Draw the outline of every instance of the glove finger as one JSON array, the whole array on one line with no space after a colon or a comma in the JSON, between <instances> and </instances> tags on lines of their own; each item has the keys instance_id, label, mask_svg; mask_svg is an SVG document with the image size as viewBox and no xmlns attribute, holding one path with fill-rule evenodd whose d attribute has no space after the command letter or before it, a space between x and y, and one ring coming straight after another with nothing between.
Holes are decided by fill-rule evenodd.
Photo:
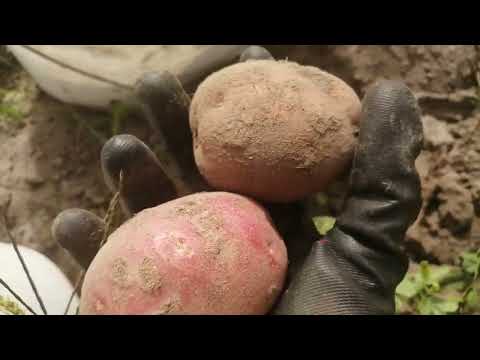
<instances>
[{"instance_id":1,"label":"glove finger","mask_svg":"<svg viewBox=\"0 0 480 360\"><path fill-rule=\"evenodd\" d=\"M189 122L189 114L190 100L177 77L168 72L158 73L153 72L143 75L136 85L136 95L143 109L145 116L156 133L163 148L169 164L176 177L181 178L183 183L189 188L189 193L204 190L206 186L196 167L193 151L193 142Z\"/></svg>"},{"instance_id":2,"label":"glove finger","mask_svg":"<svg viewBox=\"0 0 480 360\"><path fill-rule=\"evenodd\" d=\"M239 57L246 48L248 48L248 45L214 45L209 48L203 53L196 57L189 65L184 68L178 76L180 81L188 93L193 94L200 83L212 73L237 62Z\"/></svg>"},{"instance_id":3,"label":"glove finger","mask_svg":"<svg viewBox=\"0 0 480 360\"><path fill-rule=\"evenodd\" d=\"M239 62L245 62L251 60L274 60L274 58L268 50L263 47L259 46L251 46L246 49L243 52L240 57Z\"/></svg>"},{"instance_id":4,"label":"glove finger","mask_svg":"<svg viewBox=\"0 0 480 360\"><path fill-rule=\"evenodd\" d=\"M350 178L350 187L345 206L334 229L328 233L324 241L316 241L309 254L290 284L275 310L275 314L392 314L395 308L394 297L396 287L406 273L408 261L401 247L407 228L417 216L421 205L420 180L415 167L415 160L421 150L423 135L420 113L414 96L403 83L392 81L382 81L372 87L364 98L359 138Z\"/></svg>"},{"instance_id":5,"label":"glove finger","mask_svg":"<svg viewBox=\"0 0 480 360\"><path fill-rule=\"evenodd\" d=\"M122 207L127 216L131 216L147 208L153 207L165 202L175 199L177 196L177 189L172 179L169 178L162 168L154 153L150 150L148 146L132 135L118 135L109 140L104 146L101 153L101 164L106 184L112 192L116 193L119 187L120 171L123 175L122 184L122 190L120 196Z\"/></svg>"},{"instance_id":6,"label":"glove finger","mask_svg":"<svg viewBox=\"0 0 480 360\"><path fill-rule=\"evenodd\" d=\"M189 124L189 110L191 100L184 88L184 84L191 84L195 77L195 88L206 77L211 73L235 62L240 56L240 61L245 61L250 59L273 58L267 50L258 46L249 46L237 45L235 46L214 46L198 57L177 77L169 72L157 73L153 72L143 75L136 85L136 95L143 108L146 117L164 145L170 162L174 164L175 170L192 192L207 190L208 186L199 172L196 166L193 152L192 135Z\"/></svg>"},{"instance_id":7,"label":"glove finger","mask_svg":"<svg viewBox=\"0 0 480 360\"><path fill-rule=\"evenodd\" d=\"M70 209L62 212L56 217L52 225L51 230L53 238L66 250L70 253L75 260L85 269L87 269L100 248L100 244L103 238L105 225L103 220L91 212L81 209Z\"/></svg>"},{"instance_id":8,"label":"glove finger","mask_svg":"<svg viewBox=\"0 0 480 360\"><path fill-rule=\"evenodd\" d=\"M359 138L359 144L356 150L350 177L350 187L345 206L338 223L343 230L353 236L367 237L370 243L375 242L379 247L390 246L395 247L399 245L407 229L418 215L421 205L421 195L420 180L415 167L415 161L421 150L423 142L423 130L418 106L415 97L403 83L395 81L382 81L373 86L368 92L363 102L363 110Z\"/></svg>"}]
</instances>

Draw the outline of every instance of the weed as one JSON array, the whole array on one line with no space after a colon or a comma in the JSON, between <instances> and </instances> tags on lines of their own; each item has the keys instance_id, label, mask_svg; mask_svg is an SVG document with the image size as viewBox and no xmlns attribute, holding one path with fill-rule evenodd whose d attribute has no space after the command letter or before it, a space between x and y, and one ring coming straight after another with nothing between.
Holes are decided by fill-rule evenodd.
<instances>
[{"instance_id":1,"label":"weed","mask_svg":"<svg viewBox=\"0 0 480 360\"><path fill-rule=\"evenodd\" d=\"M1 296L0 297L0 312L5 314L12 315L25 315L25 313L21 308L16 302Z\"/></svg>"},{"instance_id":2,"label":"weed","mask_svg":"<svg viewBox=\"0 0 480 360\"><path fill-rule=\"evenodd\" d=\"M11 122L20 122L28 113L28 108L23 104L27 101L23 92L19 91L8 91L4 89L0 89L0 121Z\"/></svg>"},{"instance_id":3,"label":"weed","mask_svg":"<svg viewBox=\"0 0 480 360\"><path fill-rule=\"evenodd\" d=\"M80 129L84 129L97 141L102 145L110 138L121 133L125 122L136 110L136 108L128 103L120 102L113 102L108 113L95 113L91 112L85 113L71 106L69 112L71 118L77 125Z\"/></svg>"},{"instance_id":4,"label":"weed","mask_svg":"<svg viewBox=\"0 0 480 360\"><path fill-rule=\"evenodd\" d=\"M397 313L404 314L437 315L462 314L473 314L480 313L480 285L478 278L480 271L480 251L475 252L466 252L460 256L459 266L441 265L434 265L425 261L421 263L417 270L410 271L396 289L396 299Z\"/></svg>"},{"instance_id":5,"label":"weed","mask_svg":"<svg viewBox=\"0 0 480 360\"><path fill-rule=\"evenodd\" d=\"M334 226L336 222L336 219L332 217L328 216L317 216L312 219L318 233L323 236L327 234Z\"/></svg>"}]
</instances>

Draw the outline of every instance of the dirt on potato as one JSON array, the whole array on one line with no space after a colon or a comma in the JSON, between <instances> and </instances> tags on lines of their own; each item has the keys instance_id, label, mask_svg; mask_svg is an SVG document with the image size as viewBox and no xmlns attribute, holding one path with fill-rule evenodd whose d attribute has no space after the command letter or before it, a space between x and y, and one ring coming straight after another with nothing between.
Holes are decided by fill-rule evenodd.
<instances>
[{"instance_id":1,"label":"dirt on potato","mask_svg":"<svg viewBox=\"0 0 480 360\"><path fill-rule=\"evenodd\" d=\"M360 97L364 95L366 88L380 78L405 80L418 97L422 109L425 134L425 147L417 163L421 175L424 206L418 220L410 229L407 236L407 249L413 260L428 259L440 263L452 263L464 249L478 249L480 242L480 117L478 110L478 80L480 52L478 45L349 45L345 46L295 45L273 45L267 46L276 57L318 67L339 77L355 89ZM11 193L13 200L11 211L14 233L20 242L43 252L63 268L72 280L78 275L78 268L71 258L53 242L50 232L51 222L58 212L70 207L83 207L103 215L111 196L103 183L98 159L101 143L86 127L71 119L71 108L61 104L39 91L30 79L0 46L0 89L25 95L11 94L12 100L27 115L18 117L19 121L5 120L5 115L0 115L0 202ZM128 131L148 140L150 132L143 122L129 123ZM333 189L330 198L338 210L345 182ZM8 240L0 228L0 241ZM95 115L87 113L85 119Z\"/></svg>"},{"instance_id":2,"label":"dirt on potato","mask_svg":"<svg viewBox=\"0 0 480 360\"><path fill-rule=\"evenodd\" d=\"M303 66L293 62L261 60L237 64L221 70L207 78L198 88L192 101L190 116L190 123L194 137L195 159L201 173L214 188L239 193L266 201L279 202L293 202L324 189L349 166L353 154L360 113L360 101L351 88L341 80L315 67Z\"/></svg>"},{"instance_id":3,"label":"dirt on potato","mask_svg":"<svg viewBox=\"0 0 480 360\"><path fill-rule=\"evenodd\" d=\"M139 213L115 231L93 261L86 274L82 290L80 314L153 314L164 313L165 309L174 314L264 314L269 310L284 282L287 265L287 253L285 245L264 209L257 203L235 194L218 192L204 192L177 199Z\"/></svg>"}]
</instances>

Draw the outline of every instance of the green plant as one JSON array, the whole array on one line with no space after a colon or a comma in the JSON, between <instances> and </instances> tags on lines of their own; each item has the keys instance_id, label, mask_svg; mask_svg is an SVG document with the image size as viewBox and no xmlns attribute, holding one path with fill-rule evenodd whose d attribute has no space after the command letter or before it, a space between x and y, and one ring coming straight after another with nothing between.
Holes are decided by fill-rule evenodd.
<instances>
[{"instance_id":1,"label":"green plant","mask_svg":"<svg viewBox=\"0 0 480 360\"><path fill-rule=\"evenodd\" d=\"M404 314L437 315L462 314L471 314L480 313L480 285L478 279L480 271L480 252L465 252L460 258L460 266L440 265L434 265L425 261L421 262L418 268L408 273L396 290L396 301L397 313Z\"/></svg>"},{"instance_id":2,"label":"green plant","mask_svg":"<svg viewBox=\"0 0 480 360\"><path fill-rule=\"evenodd\" d=\"M70 107L70 117L77 123L79 127L87 130L87 132L101 144L104 144L110 138L121 133L122 131L124 122L137 110L133 105L122 102L114 102L111 106L108 114L88 112L88 114L81 111L73 107Z\"/></svg>"},{"instance_id":3,"label":"green plant","mask_svg":"<svg viewBox=\"0 0 480 360\"><path fill-rule=\"evenodd\" d=\"M312 219L318 233L323 236L327 234L334 226L336 222L336 219L332 217L328 216L317 216Z\"/></svg>"},{"instance_id":4,"label":"green plant","mask_svg":"<svg viewBox=\"0 0 480 360\"><path fill-rule=\"evenodd\" d=\"M122 102L114 102L111 106L111 132L112 136L120 134L124 121L134 112L132 105Z\"/></svg>"},{"instance_id":5,"label":"green plant","mask_svg":"<svg viewBox=\"0 0 480 360\"><path fill-rule=\"evenodd\" d=\"M27 115L28 111L24 105L26 100L24 92L19 91L8 91L0 88L0 121L16 122L20 121Z\"/></svg>"},{"instance_id":6,"label":"green plant","mask_svg":"<svg viewBox=\"0 0 480 360\"><path fill-rule=\"evenodd\" d=\"M4 313L10 315L25 315L25 313L17 303L0 295L0 313Z\"/></svg>"}]
</instances>

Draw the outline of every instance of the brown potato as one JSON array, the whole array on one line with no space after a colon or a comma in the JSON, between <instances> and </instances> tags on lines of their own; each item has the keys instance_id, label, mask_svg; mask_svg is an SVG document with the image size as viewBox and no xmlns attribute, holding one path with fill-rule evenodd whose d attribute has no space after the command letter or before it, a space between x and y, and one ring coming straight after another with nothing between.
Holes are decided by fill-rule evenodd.
<instances>
[{"instance_id":1,"label":"brown potato","mask_svg":"<svg viewBox=\"0 0 480 360\"><path fill-rule=\"evenodd\" d=\"M190 124L194 138L194 150L196 163L201 173L213 188L252 196L265 201L280 202L296 201L316 192L324 190L350 163L356 141L355 135L361 110L360 100L352 89L340 79L316 68L285 61L257 60L233 65L211 75L199 87L192 101L190 113Z\"/></svg>"}]
</instances>

